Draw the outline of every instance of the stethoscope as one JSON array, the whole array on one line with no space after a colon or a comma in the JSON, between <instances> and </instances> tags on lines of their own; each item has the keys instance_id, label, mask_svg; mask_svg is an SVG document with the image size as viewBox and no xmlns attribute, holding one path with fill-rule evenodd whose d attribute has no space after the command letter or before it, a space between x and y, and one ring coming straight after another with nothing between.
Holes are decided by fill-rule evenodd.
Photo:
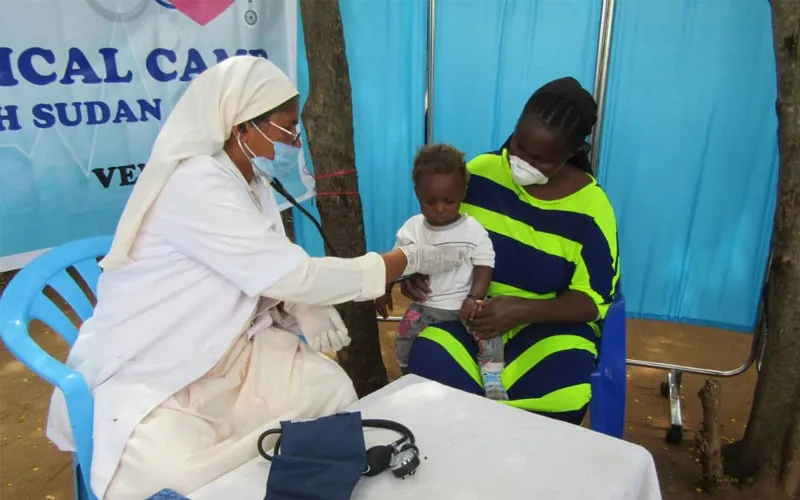
<instances>
[{"instance_id":1,"label":"stethoscope","mask_svg":"<svg viewBox=\"0 0 800 500\"><path fill-rule=\"evenodd\" d=\"M245 23L251 27L256 25L258 21L258 15L253 7L253 0L248 0L248 8L245 12L244 17Z\"/></svg>"},{"instance_id":2,"label":"stethoscope","mask_svg":"<svg viewBox=\"0 0 800 500\"><path fill-rule=\"evenodd\" d=\"M242 152L248 159L252 167L257 180L284 197L290 204L296 208L312 222L332 255L338 257L338 253L328 239L318 219L315 217L304 207L285 188L279 179L260 170L253 161L252 158L256 156L254 152L241 140L241 136L237 135L236 139ZM256 204L260 205L260 202Z\"/></svg>"},{"instance_id":3,"label":"stethoscope","mask_svg":"<svg viewBox=\"0 0 800 500\"><path fill-rule=\"evenodd\" d=\"M339 257L338 253L328 239L319 221L289 193L278 179L273 177L259 174L256 174L272 187L276 192L280 194L312 222L316 228L330 252L335 257Z\"/></svg>"}]
</instances>

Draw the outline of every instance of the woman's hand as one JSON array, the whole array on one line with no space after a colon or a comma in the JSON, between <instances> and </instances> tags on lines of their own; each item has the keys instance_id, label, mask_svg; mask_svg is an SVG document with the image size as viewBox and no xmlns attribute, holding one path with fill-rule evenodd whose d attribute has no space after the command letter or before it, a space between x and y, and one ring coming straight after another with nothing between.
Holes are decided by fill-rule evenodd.
<instances>
[{"instance_id":1,"label":"woman's hand","mask_svg":"<svg viewBox=\"0 0 800 500\"><path fill-rule=\"evenodd\" d=\"M518 325L523 324L522 313L527 301L518 297L504 296L500 296L485 300L475 316L470 326L472 332L477 338L486 340L497 337L507 332Z\"/></svg>"},{"instance_id":2,"label":"woman's hand","mask_svg":"<svg viewBox=\"0 0 800 500\"><path fill-rule=\"evenodd\" d=\"M405 279L401 284L401 293L406 297L417 302L425 302L427 299L430 292L429 281L429 277L419 274L414 274Z\"/></svg>"}]
</instances>

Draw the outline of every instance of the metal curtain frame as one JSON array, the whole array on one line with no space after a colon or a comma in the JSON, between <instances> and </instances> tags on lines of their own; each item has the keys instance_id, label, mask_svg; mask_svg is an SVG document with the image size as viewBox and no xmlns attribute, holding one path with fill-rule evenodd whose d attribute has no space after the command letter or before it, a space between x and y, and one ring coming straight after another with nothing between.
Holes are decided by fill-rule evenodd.
<instances>
[{"instance_id":1,"label":"metal curtain frame","mask_svg":"<svg viewBox=\"0 0 800 500\"><path fill-rule=\"evenodd\" d=\"M668 371L667 381L661 384L661 394L670 399L671 426L667 433L667 441L676 445L682 441L682 423L680 389L682 374L687 373L710 376L731 377L744 373L759 358L763 348L765 328L761 328L763 312L761 310L754 334L749 355L742 365L732 370L721 370L634 359L626 359L628 365ZM591 167L596 177L599 170L600 149L602 140L602 131L605 113L607 83L616 7L616 0L602 0L601 14L594 87L594 94L598 107L598 118L590 140L592 147Z\"/></svg>"},{"instance_id":2,"label":"metal curtain frame","mask_svg":"<svg viewBox=\"0 0 800 500\"><path fill-rule=\"evenodd\" d=\"M766 329L761 327L763 319L763 310L761 310L748 357L741 366L730 370L721 370L627 358L626 363L631 366L664 370L668 371L667 381L663 382L661 386L662 396L669 397L670 403L671 427L667 433L667 441L677 445L682 439L682 423L680 389L682 374L687 373L710 376L731 377L744 373L761 355L766 338L765 333ZM606 95L616 4L616 0L602 0L594 89L594 96L598 106L598 118L590 139L592 147L591 164L594 175L598 173L603 124L605 115ZM425 124L425 141L428 145L433 142L435 38L436 12L436 0L428 0L427 63ZM401 317L390 317L385 319L378 317L379 321L399 322Z\"/></svg>"},{"instance_id":3,"label":"metal curtain frame","mask_svg":"<svg viewBox=\"0 0 800 500\"><path fill-rule=\"evenodd\" d=\"M594 97L597 104L597 120L589 141L592 146L591 165L593 173L597 176L599 165L600 150L603 125L609 62L613 30L613 23L616 4L615 0L602 0L601 13L594 85Z\"/></svg>"},{"instance_id":4,"label":"metal curtain frame","mask_svg":"<svg viewBox=\"0 0 800 500\"><path fill-rule=\"evenodd\" d=\"M425 144L433 144L434 94L435 32L436 16L435 18L436 4L436 0L428 0L428 15L427 38L427 70L425 102L426 103L425 114Z\"/></svg>"}]
</instances>

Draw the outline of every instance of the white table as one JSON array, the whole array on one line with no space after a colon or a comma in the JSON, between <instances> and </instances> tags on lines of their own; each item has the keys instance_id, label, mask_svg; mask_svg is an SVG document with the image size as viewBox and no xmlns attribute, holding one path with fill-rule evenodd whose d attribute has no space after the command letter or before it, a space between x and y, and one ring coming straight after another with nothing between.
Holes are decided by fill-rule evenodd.
<instances>
[{"instance_id":1,"label":"white table","mask_svg":"<svg viewBox=\"0 0 800 500\"><path fill-rule=\"evenodd\" d=\"M352 494L352 500L378 499L383 500L508 499L519 500L523 498L569 500L657 500L661 498L654 462L649 452L640 446L596 433L590 430L527 413L414 376L406 376L357 402L350 409L361 411L364 418L382 418L395 420L409 427L414 433L421 452L421 464L414 476L404 480L396 479L389 470L373 478L363 477ZM190 496L192 500L264 500L269 464L260 457L210 483ZM370 430L366 432L366 447L391 442L397 437L389 431Z\"/></svg>"}]
</instances>

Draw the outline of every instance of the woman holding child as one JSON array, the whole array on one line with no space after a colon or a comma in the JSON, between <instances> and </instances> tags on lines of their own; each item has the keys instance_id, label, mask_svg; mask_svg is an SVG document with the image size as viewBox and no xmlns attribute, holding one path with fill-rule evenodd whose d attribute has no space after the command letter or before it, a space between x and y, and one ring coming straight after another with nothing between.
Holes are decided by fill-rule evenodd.
<instances>
[{"instance_id":1,"label":"woman holding child","mask_svg":"<svg viewBox=\"0 0 800 500\"><path fill-rule=\"evenodd\" d=\"M476 394L484 394L476 340L502 339L505 345L501 380L512 406L580 425L591 397L590 374L594 367L602 322L616 295L619 275L616 220L608 198L592 176L585 141L597 119L597 106L591 95L570 77L547 83L528 99L514 132L499 151L478 156L469 163L469 183L461 211L477 220L488 231L494 253L494 267L487 295L471 320L439 322L422 330L409 355L407 371ZM403 283L403 293L419 303L425 302L430 282L418 276Z\"/></svg>"}]
</instances>

